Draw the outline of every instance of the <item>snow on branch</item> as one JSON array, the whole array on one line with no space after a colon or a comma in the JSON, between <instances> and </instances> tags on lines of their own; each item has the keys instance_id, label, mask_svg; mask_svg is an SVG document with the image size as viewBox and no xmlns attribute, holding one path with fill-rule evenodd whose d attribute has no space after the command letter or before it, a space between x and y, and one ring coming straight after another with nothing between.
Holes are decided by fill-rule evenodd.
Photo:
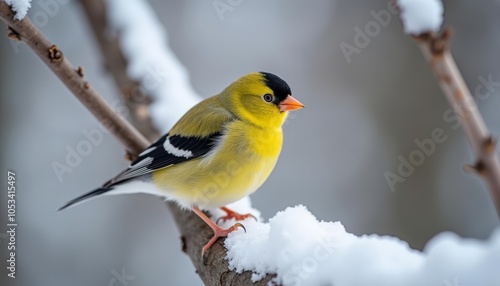
<instances>
[{"instance_id":1,"label":"snow on branch","mask_svg":"<svg viewBox=\"0 0 500 286\"><path fill-rule=\"evenodd\" d=\"M112 77L121 94L122 99L129 111L129 119L134 126L151 141L153 141L160 137L160 133L152 124L149 110L149 106L153 99L148 90L142 86L140 81L129 78L127 71L128 62L124 55L120 46L118 38L111 35L104 0L82 0L80 2L96 39L101 52L102 64ZM130 159L134 159L132 155Z\"/></svg>"},{"instance_id":2,"label":"snow on branch","mask_svg":"<svg viewBox=\"0 0 500 286\"><path fill-rule=\"evenodd\" d=\"M329 222L319 221L302 205L290 207L278 213L266 223L258 222L248 219L244 223L248 231L239 230L231 233L225 241L230 268L236 271L253 271L252 280L257 281L268 273L276 273L276 277L271 281L286 286L295 286L304 285L311 286L332 285L336 286L359 285L382 286L394 285L417 286L443 286L474 285L491 286L498 285L500 278L500 228L495 231L487 241L461 238L452 233L446 232L438 235L430 241L422 252L410 248L407 242L391 236L368 235L358 236L348 233L340 222ZM249 206L244 206L245 202L240 202L231 208L249 210Z\"/></svg>"},{"instance_id":3,"label":"snow on branch","mask_svg":"<svg viewBox=\"0 0 500 286\"><path fill-rule=\"evenodd\" d=\"M490 133L480 113L477 105L456 64L449 48L451 33L449 29L444 30L441 34L437 33L441 26L443 10L441 0L423 0L419 1L409 0L398 0L397 4L402 12L401 18L405 27L405 31L414 36L422 53L431 66L440 86L448 101L458 116L468 139L471 144L477 160L473 165L466 166L465 170L477 174L487 182L494 206L500 216L500 163L496 149L497 141Z\"/></svg>"},{"instance_id":4,"label":"snow on branch","mask_svg":"<svg viewBox=\"0 0 500 286\"><path fill-rule=\"evenodd\" d=\"M22 20L27 14L28 11L31 6L31 0L3 0L4 2L10 6L15 13L14 19L18 20Z\"/></svg>"},{"instance_id":5,"label":"snow on branch","mask_svg":"<svg viewBox=\"0 0 500 286\"><path fill-rule=\"evenodd\" d=\"M125 6L122 0L106 0L107 12L110 25L114 32L119 35L120 46L128 62L127 71L129 76L133 79L141 81L142 85L153 97L153 102L150 106L151 117L154 124L161 133L167 132L178 119L190 108L200 101L201 97L197 94L191 86L186 68L181 64L168 45L168 34L157 18L152 8L144 0L128 0Z\"/></svg>"},{"instance_id":6,"label":"snow on branch","mask_svg":"<svg viewBox=\"0 0 500 286\"><path fill-rule=\"evenodd\" d=\"M418 35L423 33L432 31L437 32L441 27L443 20L443 3L439 0L396 0L400 10L400 16L403 23L405 32L409 34Z\"/></svg>"}]
</instances>

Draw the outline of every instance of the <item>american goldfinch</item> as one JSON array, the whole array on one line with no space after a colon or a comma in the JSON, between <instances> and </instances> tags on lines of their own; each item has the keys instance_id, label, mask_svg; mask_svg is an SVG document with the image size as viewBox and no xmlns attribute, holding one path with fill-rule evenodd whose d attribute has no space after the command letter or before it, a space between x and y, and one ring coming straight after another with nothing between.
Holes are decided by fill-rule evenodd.
<instances>
[{"instance_id":1,"label":"american goldfinch","mask_svg":"<svg viewBox=\"0 0 500 286\"><path fill-rule=\"evenodd\" d=\"M145 150L123 171L99 188L72 200L63 206L60 210L97 196L132 193L150 193L176 202L182 207L191 209L214 230L214 236L202 250L202 256L216 241L219 237L224 237L242 225L238 223L227 229L221 228L203 213L200 209L221 208L227 215L221 218L225 220L231 219L242 220L252 215L238 214L224 206L236 201L256 191L268 177L276 164L282 145L282 126L289 112L305 107L292 97L290 88L286 82L274 74L263 72L255 72L241 77L230 85L219 94L204 100L189 110L174 126L169 132Z\"/></svg>"}]
</instances>

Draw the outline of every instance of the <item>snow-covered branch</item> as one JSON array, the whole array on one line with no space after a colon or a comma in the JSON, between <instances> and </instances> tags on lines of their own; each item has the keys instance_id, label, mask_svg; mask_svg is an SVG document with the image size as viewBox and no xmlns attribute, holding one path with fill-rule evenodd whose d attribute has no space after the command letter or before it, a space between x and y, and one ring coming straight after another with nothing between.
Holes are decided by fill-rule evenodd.
<instances>
[{"instance_id":1,"label":"snow-covered branch","mask_svg":"<svg viewBox=\"0 0 500 286\"><path fill-rule=\"evenodd\" d=\"M227 251L223 239L219 239L217 243L212 246L206 256L205 263L200 255L202 248L213 235L213 231L201 220L196 217L189 211L184 211L178 208L171 208L177 225L181 234L182 246L182 251L190 257L196 269L197 274L200 276L205 285L222 285L243 286L247 285L266 286L275 276L272 272L262 273L262 280L256 281L252 278L254 275L252 269L242 269L230 268L227 259ZM246 209L237 204L232 207L239 211L246 211ZM251 227L251 219L242 222L247 226ZM216 215L211 218L217 218L221 215ZM274 286L280 284L270 284Z\"/></svg>"},{"instance_id":2,"label":"snow-covered branch","mask_svg":"<svg viewBox=\"0 0 500 286\"><path fill-rule=\"evenodd\" d=\"M202 99L194 90L190 84L187 70L180 62L168 45L168 33L162 26L151 7L145 0L129 0L125 6L122 0L106 0L106 9L108 20L108 31L117 36L122 51L127 61L127 73L133 80L137 80L153 99L152 103L149 107L154 126L162 133L166 133L181 116Z\"/></svg>"},{"instance_id":3,"label":"snow-covered branch","mask_svg":"<svg viewBox=\"0 0 500 286\"><path fill-rule=\"evenodd\" d=\"M107 127L116 138L120 140L127 150L133 153L138 153L148 146L148 141L134 128L108 105L91 85L83 78L83 73L73 66L60 49L48 40L39 29L35 27L31 21L27 18L22 18L20 21L16 15L22 15L27 12L27 8L20 13L22 14L16 14L6 2L0 0L0 17L9 27L11 31L17 37L10 37L24 41L39 57L59 78L71 91L94 115L103 125ZM13 7L18 7L22 1L15 1L11 0Z\"/></svg>"},{"instance_id":4,"label":"snow-covered branch","mask_svg":"<svg viewBox=\"0 0 500 286\"><path fill-rule=\"evenodd\" d=\"M477 160L474 165L466 166L466 170L476 173L487 182L493 202L500 217L500 162L498 158L496 148L497 142L488 129L478 109L477 105L460 72L450 51L450 41L451 33L448 28L439 34L443 18L443 8L440 0L415 1L411 0L398 0L399 7L405 31L415 38L421 51L426 59L430 64L433 71L445 96L457 115L471 144Z\"/></svg>"},{"instance_id":5,"label":"snow-covered branch","mask_svg":"<svg viewBox=\"0 0 500 286\"><path fill-rule=\"evenodd\" d=\"M267 273L277 273L273 281L285 286L295 286L304 285L311 286L332 285L336 286L359 285L382 286L392 285L419 286L466 286L471 285L494 286L500 279L500 228L493 233L488 241L461 238L452 233L441 233L428 242L423 252L411 249L407 243L395 237L372 234L359 236L349 233L340 222L330 222L320 221L303 206L296 206L277 213L268 223L256 222L250 220L244 221L247 231L239 230L231 233L224 243L228 251L229 267L237 271L253 271L252 280L257 281ZM231 208L249 211L249 205L243 200Z\"/></svg>"},{"instance_id":6,"label":"snow-covered branch","mask_svg":"<svg viewBox=\"0 0 500 286\"><path fill-rule=\"evenodd\" d=\"M153 99L148 90L143 88L140 81L131 79L127 73L128 62L121 49L118 37L112 37L110 33L111 29L108 25L108 17L106 11L106 6L104 0L82 0L80 2L86 15L100 49L103 65L112 77L122 96L123 101L130 111L130 119L132 124L145 136L151 141L155 140L161 135L158 131L152 124L149 110L149 106Z\"/></svg>"},{"instance_id":7,"label":"snow-covered branch","mask_svg":"<svg viewBox=\"0 0 500 286\"><path fill-rule=\"evenodd\" d=\"M12 11L15 13L14 19L18 20L22 20L27 14L28 11L31 6L31 0L4 0L5 3L11 6Z\"/></svg>"}]
</instances>

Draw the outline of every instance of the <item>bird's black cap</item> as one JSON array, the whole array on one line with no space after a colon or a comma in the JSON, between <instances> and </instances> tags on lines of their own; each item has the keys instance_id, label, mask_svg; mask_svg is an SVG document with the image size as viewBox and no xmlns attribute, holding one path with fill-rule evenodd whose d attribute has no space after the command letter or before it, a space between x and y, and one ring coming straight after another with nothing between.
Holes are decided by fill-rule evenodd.
<instances>
[{"instance_id":1,"label":"bird's black cap","mask_svg":"<svg viewBox=\"0 0 500 286\"><path fill-rule=\"evenodd\" d=\"M289 95L291 95L291 90L288 84L282 79L276 75L271 73L265 72L260 72L264 77L267 86L272 89L277 102L274 103L278 103L282 101Z\"/></svg>"}]
</instances>

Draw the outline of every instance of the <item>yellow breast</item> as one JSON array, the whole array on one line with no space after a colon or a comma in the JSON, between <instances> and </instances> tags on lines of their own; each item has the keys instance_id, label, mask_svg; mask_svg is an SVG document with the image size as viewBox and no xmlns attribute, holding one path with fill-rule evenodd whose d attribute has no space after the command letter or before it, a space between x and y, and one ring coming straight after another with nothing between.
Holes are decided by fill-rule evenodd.
<instances>
[{"instance_id":1,"label":"yellow breast","mask_svg":"<svg viewBox=\"0 0 500 286\"><path fill-rule=\"evenodd\" d=\"M282 142L282 128L264 129L239 121L234 121L228 126L217 147L205 156L163 169L153 173L153 180L165 192L166 196L177 201L182 205L188 207L195 205L205 208L219 207L238 200L255 191L261 186L271 173L276 163L281 150Z\"/></svg>"}]
</instances>

